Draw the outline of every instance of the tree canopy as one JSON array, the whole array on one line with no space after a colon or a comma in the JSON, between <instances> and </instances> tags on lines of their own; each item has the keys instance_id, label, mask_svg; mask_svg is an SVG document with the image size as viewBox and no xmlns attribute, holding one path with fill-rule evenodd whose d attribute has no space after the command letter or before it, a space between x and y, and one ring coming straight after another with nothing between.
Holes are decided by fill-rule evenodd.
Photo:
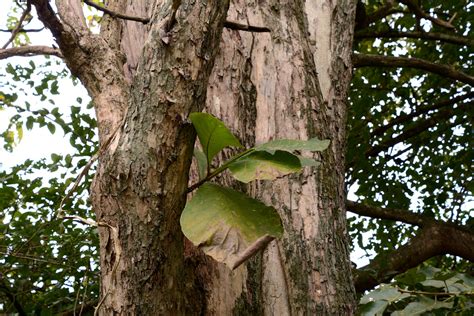
<instances>
[{"instance_id":1,"label":"tree canopy","mask_svg":"<svg viewBox=\"0 0 474 316\"><path fill-rule=\"evenodd\" d=\"M364 251L370 260L367 265L354 269L355 286L361 296L361 313L371 315L385 311L411 313L420 312L474 311L473 289L474 238L472 212L474 183L472 174L473 148L474 81L472 19L474 6L467 1L367 0L358 3L353 53L354 74L351 87L346 162L347 189L357 198L346 202L349 213L349 231L354 250ZM88 198L88 191L94 172L94 155L97 151L97 126L88 97L83 92L73 97L66 86L79 84L61 60L61 54L49 38L28 2L14 1L1 21L0 78L0 109L7 123L0 132L6 159L22 141L23 136L44 129L68 139L71 147L38 160L27 159L0 169L0 312L26 314L69 314L92 311L99 298L98 237L94 228L70 219L94 217ZM101 2L84 1L88 16L89 28L97 28L104 10L100 9Z\"/></svg>"}]
</instances>

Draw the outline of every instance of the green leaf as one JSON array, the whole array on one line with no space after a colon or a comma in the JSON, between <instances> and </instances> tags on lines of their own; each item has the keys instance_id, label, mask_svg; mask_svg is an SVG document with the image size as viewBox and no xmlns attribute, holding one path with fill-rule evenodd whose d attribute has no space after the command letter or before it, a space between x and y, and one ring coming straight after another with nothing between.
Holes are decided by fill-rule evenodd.
<instances>
[{"instance_id":1,"label":"green leaf","mask_svg":"<svg viewBox=\"0 0 474 316\"><path fill-rule=\"evenodd\" d=\"M31 130L33 127L34 122L35 122L34 118L30 116L30 117L27 118L26 122L26 126L28 130Z\"/></svg>"},{"instance_id":2,"label":"green leaf","mask_svg":"<svg viewBox=\"0 0 474 316\"><path fill-rule=\"evenodd\" d=\"M23 137L23 125L22 123L17 123L16 125L16 129L19 142L20 141L21 141Z\"/></svg>"},{"instance_id":3,"label":"green leaf","mask_svg":"<svg viewBox=\"0 0 474 316\"><path fill-rule=\"evenodd\" d=\"M207 174L207 165L208 167L206 156L202 151L196 148L194 150L194 157L196 158L199 175L199 178L200 180L205 178Z\"/></svg>"},{"instance_id":4,"label":"green leaf","mask_svg":"<svg viewBox=\"0 0 474 316\"><path fill-rule=\"evenodd\" d=\"M54 134L56 130L56 126L52 123L47 123L47 127L51 134Z\"/></svg>"},{"instance_id":5,"label":"green leaf","mask_svg":"<svg viewBox=\"0 0 474 316\"><path fill-rule=\"evenodd\" d=\"M397 316L406 316L419 315L426 312L436 309L444 308L451 309L453 305L453 302L447 302L434 300L420 295L420 299L421 300L409 303L402 311L396 311L390 315Z\"/></svg>"},{"instance_id":6,"label":"green leaf","mask_svg":"<svg viewBox=\"0 0 474 316\"><path fill-rule=\"evenodd\" d=\"M57 154L53 153L51 155L52 162L55 164L57 164L62 158L63 157Z\"/></svg>"},{"instance_id":7,"label":"green leaf","mask_svg":"<svg viewBox=\"0 0 474 316\"><path fill-rule=\"evenodd\" d=\"M329 146L330 142L329 140L320 140L316 138L313 138L306 141L300 140L294 140L284 139L271 141L260 145L255 147L255 151L266 151L270 153L274 153L277 150L292 152L296 150L321 151L325 150Z\"/></svg>"},{"instance_id":8,"label":"green leaf","mask_svg":"<svg viewBox=\"0 0 474 316\"><path fill-rule=\"evenodd\" d=\"M405 298L409 296L409 294L400 292L395 288L391 286L387 285L382 285L377 289L363 296L360 301L361 304L366 304L370 302L382 300L388 301L390 303Z\"/></svg>"},{"instance_id":9,"label":"green leaf","mask_svg":"<svg viewBox=\"0 0 474 316\"><path fill-rule=\"evenodd\" d=\"M300 172L302 168L300 160L297 156L287 152L278 150L273 154L266 152L254 152L239 159L229 165L229 168L235 178L240 181L247 183L256 179L263 180L271 180L295 172Z\"/></svg>"},{"instance_id":10,"label":"green leaf","mask_svg":"<svg viewBox=\"0 0 474 316\"><path fill-rule=\"evenodd\" d=\"M387 301L383 300L378 300L380 301L373 301L368 303L361 306L359 310L361 316L381 316L387 307L389 303Z\"/></svg>"},{"instance_id":11,"label":"green leaf","mask_svg":"<svg viewBox=\"0 0 474 316\"><path fill-rule=\"evenodd\" d=\"M217 153L219 152L224 148L229 146L242 147L239 141L224 124L224 123L208 113L191 113L189 117L197 132L200 142L209 164Z\"/></svg>"},{"instance_id":12,"label":"green leaf","mask_svg":"<svg viewBox=\"0 0 474 316\"><path fill-rule=\"evenodd\" d=\"M209 183L205 183L198 190L191 200L187 203L180 220L182 230L184 234L190 241L216 260L224 263L234 269L237 263L253 248L254 253L266 245L266 242L259 247L254 247L263 238L273 237L277 238L282 236L283 230L280 218L275 209L234 190Z\"/></svg>"},{"instance_id":13,"label":"green leaf","mask_svg":"<svg viewBox=\"0 0 474 316\"><path fill-rule=\"evenodd\" d=\"M317 167L321 164L320 161L318 161L314 159L306 157L301 156L297 156L300 161L302 167Z\"/></svg>"}]
</instances>

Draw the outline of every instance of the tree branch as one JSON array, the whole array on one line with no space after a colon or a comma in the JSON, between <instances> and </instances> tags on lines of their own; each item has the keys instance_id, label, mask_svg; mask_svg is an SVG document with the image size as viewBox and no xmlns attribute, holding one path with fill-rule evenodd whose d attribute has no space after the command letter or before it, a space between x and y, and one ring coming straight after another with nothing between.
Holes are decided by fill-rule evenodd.
<instances>
[{"instance_id":1,"label":"tree branch","mask_svg":"<svg viewBox=\"0 0 474 316\"><path fill-rule=\"evenodd\" d=\"M19 316L26 316L27 314L24 309L22 305L18 301L15 294L13 294L10 288L2 279L0 285L0 289L11 302L15 308L18 313Z\"/></svg>"},{"instance_id":2,"label":"tree branch","mask_svg":"<svg viewBox=\"0 0 474 316\"><path fill-rule=\"evenodd\" d=\"M42 55L49 55L56 56L61 58L63 57L59 49L54 48L46 46L19 46L21 47L16 47L5 49L0 49L0 60L5 59L10 57L21 56L27 57L31 56Z\"/></svg>"},{"instance_id":3,"label":"tree branch","mask_svg":"<svg viewBox=\"0 0 474 316\"><path fill-rule=\"evenodd\" d=\"M391 30L381 31L360 31L355 33L355 39L378 38L412 38L416 39L437 40L453 44L470 46L474 46L474 40L470 38L456 35L437 32L400 32Z\"/></svg>"},{"instance_id":4,"label":"tree branch","mask_svg":"<svg viewBox=\"0 0 474 316\"><path fill-rule=\"evenodd\" d=\"M417 17L422 18L429 20L435 24L442 27L450 29L454 29L455 28L451 23L434 17L428 14L421 9L414 1L410 0L397 0L397 1L406 5Z\"/></svg>"},{"instance_id":5,"label":"tree branch","mask_svg":"<svg viewBox=\"0 0 474 316\"><path fill-rule=\"evenodd\" d=\"M29 33L40 32L44 30L44 28L34 29L28 29L20 28L18 32L19 33ZM0 32L6 33L10 33L14 31L11 29L0 29Z\"/></svg>"},{"instance_id":6,"label":"tree branch","mask_svg":"<svg viewBox=\"0 0 474 316\"><path fill-rule=\"evenodd\" d=\"M406 244L393 251L389 251L378 255L366 266L354 272L354 279L356 290L361 293L371 289L381 283L390 281L394 276L404 272L411 268L415 267L430 258L439 255L449 254L462 257L467 260L474 261L474 234L460 227L440 222L432 222L421 229L416 236Z\"/></svg>"},{"instance_id":7,"label":"tree branch","mask_svg":"<svg viewBox=\"0 0 474 316\"><path fill-rule=\"evenodd\" d=\"M391 147L423 132L429 128L434 126L440 121L442 121L453 116L455 110L463 110L473 106L474 102L468 102L461 104L457 109L451 109L451 108L438 111L438 112L431 117L427 119L418 121L413 125L405 130L399 135L382 142L379 144L372 147L365 153L366 157L376 156L379 153L386 150Z\"/></svg>"},{"instance_id":8,"label":"tree branch","mask_svg":"<svg viewBox=\"0 0 474 316\"><path fill-rule=\"evenodd\" d=\"M353 201L347 200L346 203L346 210L359 215L364 216L380 219L397 221L418 226L423 226L425 223L433 221L433 219L424 215L411 212L407 210L399 209L387 208L383 208L375 206L370 206L365 204L359 203Z\"/></svg>"},{"instance_id":9,"label":"tree branch","mask_svg":"<svg viewBox=\"0 0 474 316\"><path fill-rule=\"evenodd\" d=\"M411 120L414 118L427 113L430 111L439 109L447 106L451 106L457 103L465 100L474 97L474 91L451 99L441 101L437 103L431 104L426 104L422 106L418 107L418 108L415 112L408 114L399 116L392 120L388 123L374 130L372 134L371 133L372 137L376 136L380 136L384 134L387 130L394 126Z\"/></svg>"},{"instance_id":10,"label":"tree branch","mask_svg":"<svg viewBox=\"0 0 474 316\"><path fill-rule=\"evenodd\" d=\"M424 70L433 73L469 84L470 85L474 86L474 77L457 70L453 67L445 65L441 65L418 58L396 57L390 56L370 55L354 53L352 55L353 66L356 68L365 67L393 67L412 68Z\"/></svg>"},{"instance_id":11,"label":"tree branch","mask_svg":"<svg viewBox=\"0 0 474 316\"><path fill-rule=\"evenodd\" d=\"M143 23L144 24L148 24L150 20L149 18L145 18L125 15L117 12L115 12L103 6L101 6L89 0L84 0L84 3L104 13L109 15L114 18L118 18L126 20L134 21Z\"/></svg>"},{"instance_id":12,"label":"tree branch","mask_svg":"<svg viewBox=\"0 0 474 316\"><path fill-rule=\"evenodd\" d=\"M149 23L150 19L149 18L145 18L125 15L120 13L115 12L105 7L99 5L89 0L84 0L84 3L115 18L117 18L139 22L145 24ZM224 21L224 27L229 29L236 30L252 32L271 32L270 28L241 24L236 22L228 21Z\"/></svg>"},{"instance_id":13,"label":"tree branch","mask_svg":"<svg viewBox=\"0 0 474 316\"><path fill-rule=\"evenodd\" d=\"M22 25L24 21L31 11L31 5L28 1L26 8L23 12L15 28L11 31L11 35L8 41L3 45L2 49L6 49L9 45L15 38L16 36L19 32L22 27Z\"/></svg>"},{"instance_id":14,"label":"tree branch","mask_svg":"<svg viewBox=\"0 0 474 316\"><path fill-rule=\"evenodd\" d=\"M394 6L394 0L387 0L384 5L375 11L368 15L367 16L367 25L382 19L383 18L394 13L398 13L401 11L395 7Z\"/></svg>"}]
</instances>

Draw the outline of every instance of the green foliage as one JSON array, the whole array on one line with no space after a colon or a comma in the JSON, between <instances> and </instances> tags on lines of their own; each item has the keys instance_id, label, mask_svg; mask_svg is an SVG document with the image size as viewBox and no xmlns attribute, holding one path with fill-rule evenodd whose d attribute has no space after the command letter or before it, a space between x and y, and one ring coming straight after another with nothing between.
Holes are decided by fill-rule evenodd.
<instances>
[{"instance_id":1,"label":"green foliage","mask_svg":"<svg viewBox=\"0 0 474 316\"><path fill-rule=\"evenodd\" d=\"M70 147L36 161L30 159L12 166L0 165L0 313L18 313L10 297L14 297L28 315L54 315L71 310L78 304L97 300L99 294L98 273L98 236L94 229L66 221L56 219L56 211L63 196L97 148L96 123L89 105L80 98L70 100L71 75L59 61L43 57L0 64L0 113L3 124L0 133L1 146L8 152L14 151L24 138L43 129L69 140ZM92 179L92 175L87 175L71 200L66 201L64 209L82 217L93 217L88 197L88 189ZM69 93L61 98L57 98L66 88ZM32 152L42 148L33 147ZM73 79L73 85L78 83Z\"/></svg>"},{"instance_id":2,"label":"green foliage","mask_svg":"<svg viewBox=\"0 0 474 316\"><path fill-rule=\"evenodd\" d=\"M389 313L394 316L407 315L419 315L429 313L432 315L442 315L458 313L465 315L474 313L474 305L469 297L473 295L474 279L466 274L443 270L435 268L429 265L424 265L419 267L412 269L396 277L394 282L391 285L385 284L365 295L360 300L359 314L364 316L375 315L384 315Z\"/></svg>"},{"instance_id":3,"label":"green foliage","mask_svg":"<svg viewBox=\"0 0 474 316\"><path fill-rule=\"evenodd\" d=\"M234 268L239 261L250 248L253 254L267 243L258 244L258 241L267 236L274 238L282 236L283 230L280 218L276 210L256 200L229 188L224 188L207 182L228 168L235 179L245 183L256 180L272 180L290 173L300 172L303 164L309 166L313 166L317 163L309 158L298 157L290 152L298 150L321 151L327 148L329 141L323 141L316 139L311 139L307 141L295 140L276 140L246 150L231 158L221 166L211 171L209 167L211 160L219 151L228 146L242 147L239 141L221 121L209 114L203 113L191 113L190 118L197 132L204 153L199 150L194 152L198 165L201 180L190 189L199 188L197 192L188 202L181 216L181 227L184 234L190 241L216 260Z\"/></svg>"}]
</instances>

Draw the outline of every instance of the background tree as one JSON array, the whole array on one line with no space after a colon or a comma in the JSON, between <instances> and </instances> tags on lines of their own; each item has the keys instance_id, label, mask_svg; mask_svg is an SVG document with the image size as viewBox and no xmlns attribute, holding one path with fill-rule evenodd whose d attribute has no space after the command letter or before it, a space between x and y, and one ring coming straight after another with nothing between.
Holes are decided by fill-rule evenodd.
<instances>
[{"instance_id":1,"label":"background tree","mask_svg":"<svg viewBox=\"0 0 474 316\"><path fill-rule=\"evenodd\" d=\"M103 174L108 160L113 177L101 188L121 193L119 198L132 204L130 186L145 185L140 180L165 179L156 175L165 159L153 158L149 135L161 135L184 117L178 107L191 103L194 111L204 104L202 89L207 86L206 110L223 119L247 146L274 138L306 138L314 136L331 139L333 147L322 156L323 167L273 183L235 184L225 176L218 179L277 207L287 231L282 239L234 273L211 261L186 242L184 259L181 255L181 239L175 216L168 223L172 246L155 244L156 229L142 230L141 224L117 223L111 208L99 205L118 203L114 194L95 202L95 209L106 213L114 227L133 235L120 243L122 254L118 268L112 228L101 226L103 294L109 293L101 308L121 309L124 301L143 313L157 303L152 297L165 276L176 291L170 303L186 299L188 308L217 314L240 313L339 313L352 311L352 295L345 242L342 179L343 171L346 82L350 74L351 10L345 2L331 6L272 1L266 4L232 2L227 16L220 46L208 85L205 77L212 62L197 74L177 65L174 72L159 71L162 64L145 68L155 61L183 64L187 60L212 61L217 34L210 35L202 50L185 50L199 42L201 32L187 33L186 28L198 26L183 7L178 12L171 33L161 32L158 22L173 6L152 12L152 3L114 1L106 4L110 10L101 20L99 12L88 13L88 28L100 23L102 39L88 32L80 20L78 3L57 7L61 17L54 19L46 2L32 1L14 6L6 27L13 36L0 52L2 58L43 54L61 56L91 94L98 118L101 160L97 174ZM414 308L459 309L468 309L473 283L464 273L469 272L473 249L469 204L472 196L472 120L472 70L471 6L466 2L367 1L358 3L353 61L356 68L350 98L346 181L360 200L346 203L349 211L368 217L352 217L349 224L353 244L377 256L365 267L354 272L356 289L361 293L414 267L419 266L397 277L392 287L383 287L373 292L372 301L362 299L362 312ZM70 75L65 71L50 68L57 60L36 59L29 63L17 59L6 65L1 94L2 107L17 110L3 136L7 150L22 136L22 127L45 126L52 132L61 127L76 150L70 155L56 155L38 162L29 161L2 173L1 200L4 216L0 294L4 311L53 313L92 310L98 303L98 242L93 229L54 217L65 191L96 150L93 134L96 124L86 110L86 105L54 106L54 95L60 91L57 79ZM37 26L29 28L31 3L47 27L56 30L60 49L30 44ZM87 174L73 198L64 199L64 210L70 215L92 217L85 192L92 180ZM139 50L147 33L162 50L144 50L158 54L140 60ZM133 278L132 286L120 293L107 292L109 282L129 283L127 278ZM121 163L132 152L133 166L151 171L130 178L135 169ZM169 140L167 150L191 148L192 140L184 136L185 146ZM151 123L159 109L172 111L161 120L165 127ZM58 174L47 182L33 176L41 169ZM135 203L157 203L143 189ZM42 103L30 105L20 94L32 92ZM191 74L205 76L196 84L188 85ZM130 117L125 129L117 129L122 117ZM175 264L170 271L160 271L170 260ZM134 219L124 208L120 220ZM164 310L177 311L183 306L161 306ZM122 73L123 55L113 55L120 49L127 59ZM133 267L125 265L133 258L141 262ZM438 305L433 305L434 296L422 292L436 292ZM369 240L363 237L366 231L375 232ZM140 244L146 250L144 254L134 248ZM165 219L147 218L148 224ZM132 15L144 24L128 20ZM250 25L257 26L246 30L235 30ZM180 191L187 187L183 177ZM115 142L106 141L116 133ZM172 210L183 207L172 203ZM162 141L159 136L152 148Z\"/></svg>"}]
</instances>

